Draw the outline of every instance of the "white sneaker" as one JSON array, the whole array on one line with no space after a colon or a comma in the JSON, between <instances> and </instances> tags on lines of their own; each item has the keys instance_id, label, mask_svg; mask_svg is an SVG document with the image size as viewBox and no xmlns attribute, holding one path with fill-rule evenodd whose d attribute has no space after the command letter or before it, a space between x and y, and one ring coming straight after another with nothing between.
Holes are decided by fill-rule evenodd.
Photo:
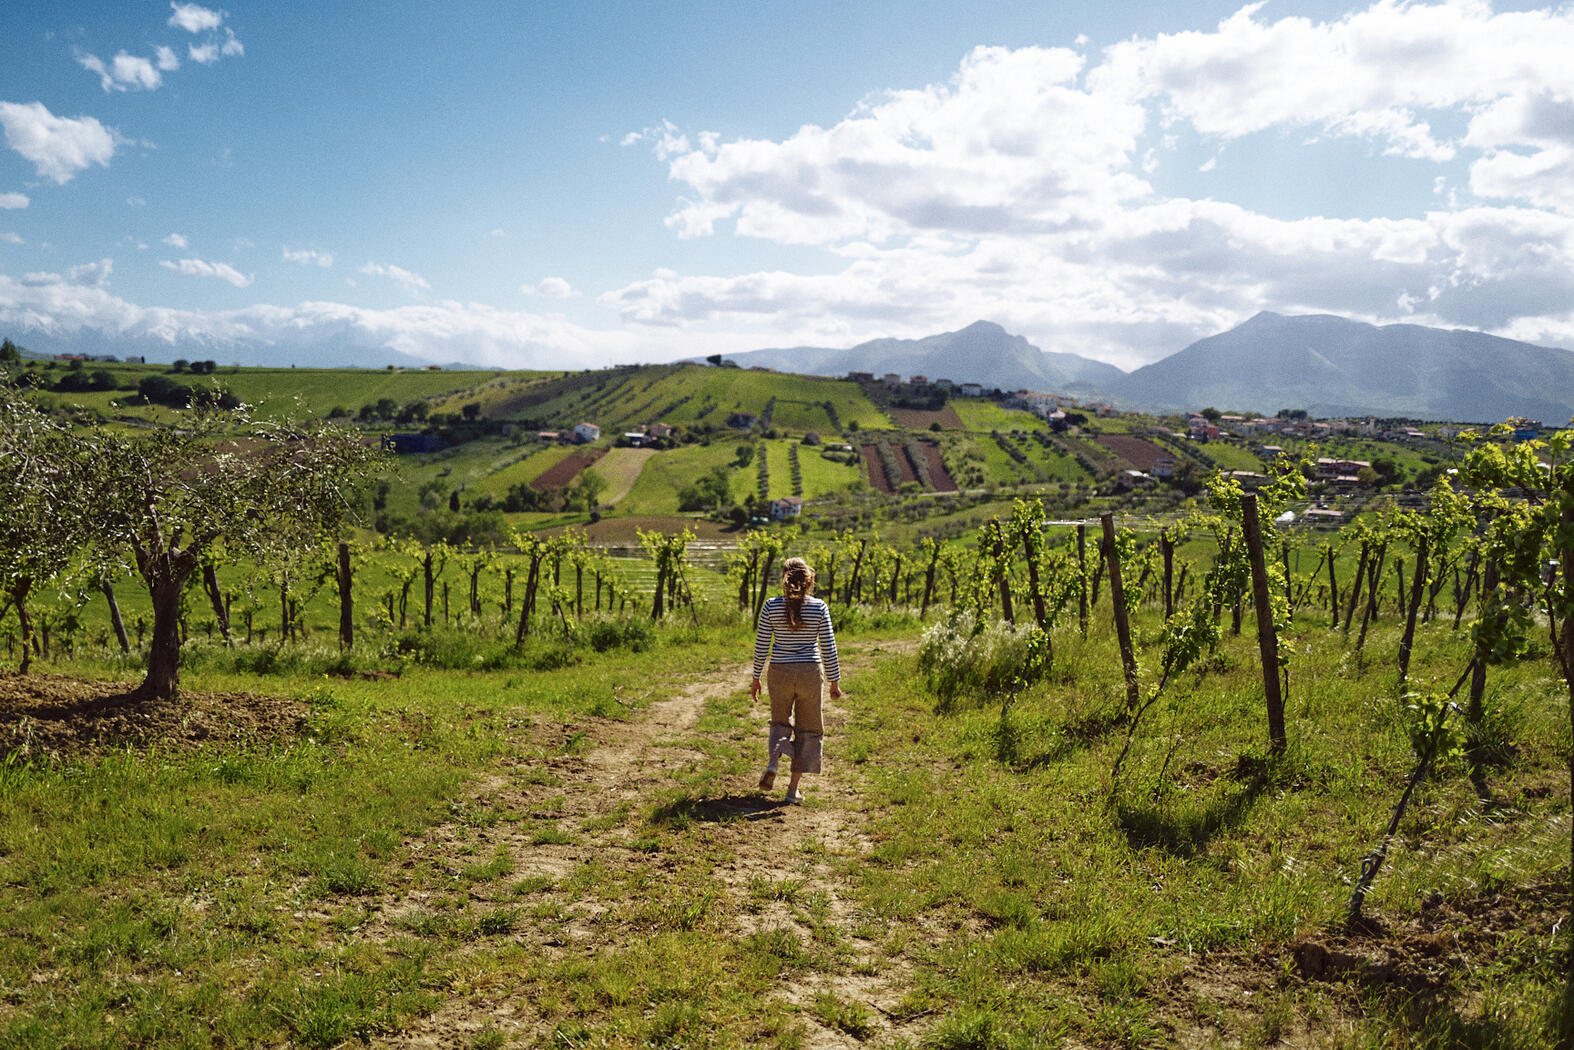
<instances>
[{"instance_id":1,"label":"white sneaker","mask_svg":"<svg viewBox=\"0 0 1574 1050\"><path fill-rule=\"evenodd\" d=\"M804 797L801 791L789 790L784 797L784 803L789 804L800 804L804 801Z\"/></svg>"},{"instance_id":2,"label":"white sneaker","mask_svg":"<svg viewBox=\"0 0 1574 1050\"><path fill-rule=\"evenodd\" d=\"M770 790L774 785L777 771L772 768L767 768L762 773L758 782L758 787L762 790Z\"/></svg>"}]
</instances>

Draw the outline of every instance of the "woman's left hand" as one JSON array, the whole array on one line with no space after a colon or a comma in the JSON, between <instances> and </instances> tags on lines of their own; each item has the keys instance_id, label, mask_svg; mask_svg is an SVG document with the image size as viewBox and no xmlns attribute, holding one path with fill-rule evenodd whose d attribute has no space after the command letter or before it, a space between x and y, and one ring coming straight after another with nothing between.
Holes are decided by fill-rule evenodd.
<instances>
[{"instance_id":1,"label":"woman's left hand","mask_svg":"<svg viewBox=\"0 0 1574 1050\"><path fill-rule=\"evenodd\" d=\"M761 684L760 680L756 678L751 680L750 693L751 691L751 705L757 701L761 691Z\"/></svg>"}]
</instances>

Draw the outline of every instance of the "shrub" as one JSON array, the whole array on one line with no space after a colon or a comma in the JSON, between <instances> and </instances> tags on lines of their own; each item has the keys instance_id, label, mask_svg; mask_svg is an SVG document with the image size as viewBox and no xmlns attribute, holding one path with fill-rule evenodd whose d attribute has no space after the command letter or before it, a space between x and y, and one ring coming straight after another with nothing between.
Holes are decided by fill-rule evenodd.
<instances>
[{"instance_id":1,"label":"shrub","mask_svg":"<svg viewBox=\"0 0 1574 1050\"><path fill-rule=\"evenodd\" d=\"M1023 683L1034 681L1042 674L1035 638L1040 632L1034 626L1016 626L1000 621L980 624L970 611L953 614L924 632L919 650L919 667L925 673L928 686L937 696L942 710L955 706L959 700L970 699L979 701L1000 699Z\"/></svg>"}]
</instances>

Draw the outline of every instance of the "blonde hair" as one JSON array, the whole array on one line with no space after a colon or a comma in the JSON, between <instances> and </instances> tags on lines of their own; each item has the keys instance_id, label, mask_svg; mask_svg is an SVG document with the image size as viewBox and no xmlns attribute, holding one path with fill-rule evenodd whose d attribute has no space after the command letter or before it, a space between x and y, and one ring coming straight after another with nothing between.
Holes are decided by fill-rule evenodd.
<instances>
[{"instance_id":1,"label":"blonde hair","mask_svg":"<svg viewBox=\"0 0 1574 1050\"><path fill-rule=\"evenodd\" d=\"M804 600L814 592L816 577L814 569L802 557L789 558L784 564L782 582L785 599L787 624L790 628L797 629L804 627L802 615Z\"/></svg>"}]
</instances>

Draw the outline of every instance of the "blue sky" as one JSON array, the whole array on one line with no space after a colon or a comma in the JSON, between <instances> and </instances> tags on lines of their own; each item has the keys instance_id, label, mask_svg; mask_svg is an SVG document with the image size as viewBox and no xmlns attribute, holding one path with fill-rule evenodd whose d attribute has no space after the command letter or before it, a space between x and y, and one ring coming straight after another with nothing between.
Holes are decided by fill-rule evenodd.
<instances>
[{"instance_id":1,"label":"blue sky","mask_svg":"<svg viewBox=\"0 0 1574 1050\"><path fill-rule=\"evenodd\" d=\"M1477 3L1055 4L857 3L199 5L118 1L0 8L0 332L19 341L81 338L223 360L231 347L282 347L318 364L395 349L433 360L519 367L570 367L948 331L988 318L1040 345L1135 368L1266 309L1478 329L1574 348L1574 16L1569 8Z\"/></svg>"}]
</instances>

